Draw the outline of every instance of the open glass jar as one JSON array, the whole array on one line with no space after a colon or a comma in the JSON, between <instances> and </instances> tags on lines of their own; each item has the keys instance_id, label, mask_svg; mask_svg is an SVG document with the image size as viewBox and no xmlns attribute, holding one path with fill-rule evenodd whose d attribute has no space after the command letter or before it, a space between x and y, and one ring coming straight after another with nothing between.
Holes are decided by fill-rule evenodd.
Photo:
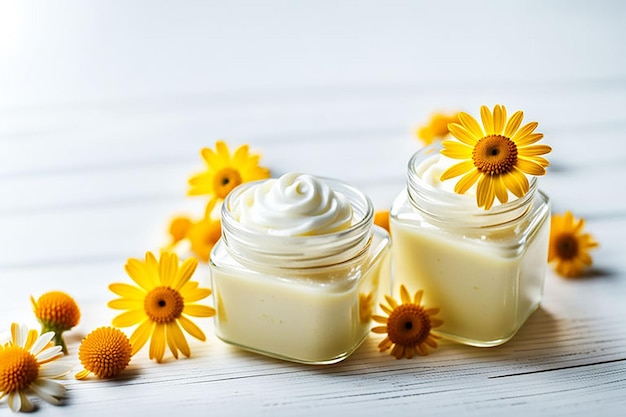
<instances>
[{"instance_id":1,"label":"open glass jar","mask_svg":"<svg viewBox=\"0 0 626 417\"><path fill-rule=\"evenodd\" d=\"M435 144L418 151L409 161L407 188L394 201L390 214L390 228L394 243L392 251L394 282L404 283L412 288L424 290L424 305L441 308L438 316L445 323L436 330L443 336L458 342L478 346L495 346L510 340L526 320L538 306L542 297L547 258L550 223L550 206L548 197L537 189L536 177L531 179L529 192L523 197L485 210L476 206L475 197L457 194L434 187L422 179L423 168L439 155L441 144Z\"/></svg>"},{"instance_id":2,"label":"open glass jar","mask_svg":"<svg viewBox=\"0 0 626 417\"><path fill-rule=\"evenodd\" d=\"M353 218L351 226L344 230L318 235L296 236L278 236L246 227L233 216L233 208L245 192L263 181L242 184L228 195L222 207L222 236L211 252L210 263L214 302L216 307L215 330L217 336L225 342L269 356L302 363L321 364L339 362L356 350L369 333L371 314L374 309L379 287L390 284L390 238L385 230L373 225L373 207L369 198L355 188L335 180L322 179L331 189L344 195L352 206Z\"/></svg>"}]
</instances>

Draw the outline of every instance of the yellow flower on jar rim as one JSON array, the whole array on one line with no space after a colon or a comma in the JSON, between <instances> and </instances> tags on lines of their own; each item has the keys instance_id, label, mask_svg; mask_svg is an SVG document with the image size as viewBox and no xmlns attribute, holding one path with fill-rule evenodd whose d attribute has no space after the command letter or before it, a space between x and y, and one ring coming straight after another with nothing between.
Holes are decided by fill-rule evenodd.
<instances>
[{"instance_id":1,"label":"yellow flower on jar rim","mask_svg":"<svg viewBox=\"0 0 626 417\"><path fill-rule=\"evenodd\" d=\"M459 123L449 124L451 134L456 138L442 141L442 155L463 161L448 168L441 176L442 181L463 175L454 188L456 193L463 194L477 182L476 197L478 206L488 210L492 207L496 196L501 203L507 203L509 190L518 197L524 196L529 191L529 182L525 174L536 176L544 175L549 162L541 156L552 151L548 145L534 144L543 137L543 133L534 133L538 123L532 122L520 127L523 117L523 111L516 111L508 120L505 106L495 105L492 112L486 105L481 107L482 127L470 114L459 112Z\"/></svg>"}]
</instances>

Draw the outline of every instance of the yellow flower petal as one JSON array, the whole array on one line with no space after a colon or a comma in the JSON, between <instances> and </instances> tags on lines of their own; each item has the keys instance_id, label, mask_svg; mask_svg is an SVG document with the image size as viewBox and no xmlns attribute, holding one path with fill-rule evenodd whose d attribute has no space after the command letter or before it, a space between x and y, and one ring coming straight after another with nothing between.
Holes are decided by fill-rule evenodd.
<instances>
[{"instance_id":1,"label":"yellow flower petal","mask_svg":"<svg viewBox=\"0 0 626 417\"><path fill-rule=\"evenodd\" d=\"M143 320L147 317L145 311L142 309L136 309L134 310L130 310L120 314L114 318L112 322L113 326L118 327L129 327L137 324Z\"/></svg>"},{"instance_id":2,"label":"yellow flower petal","mask_svg":"<svg viewBox=\"0 0 626 417\"><path fill-rule=\"evenodd\" d=\"M165 332L167 344L171 352L175 359L178 359L178 348L171 329L173 327L179 328L176 322L172 322L170 323L165 324L166 328Z\"/></svg>"},{"instance_id":3,"label":"yellow flower petal","mask_svg":"<svg viewBox=\"0 0 626 417\"><path fill-rule=\"evenodd\" d=\"M178 273L174 281L172 286L175 290L179 291L191 278L195 271L198 263L195 258L187 258L183 263L178 270Z\"/></svg>"},{"instance_id":4,"label":"yellow flower petal","mask_svg":"<svg viewBox=\"0 0 626 417\"><path fill-rule=\"evenodd\" d=\"M131 258L126 262L125 269L130 278L142 288L147 291L152 288L152 279L147 271L143 262L137 259Z\"/></svg>"},{"instance_id":5,"label":"yellow flower petal","mask_svg":"<svg viewBox=\"0 0 626 417\"><path fill-rule=\"evenodd\" d=\"M466 129L467 131L471 133L475 140L474 142L479 140L485 136L485 134L483 130L474 117L464 112L459 112L459 119L461 123Z\"/></svg>"},{"instance_id":6,"label":"yellow flower petal","mask_svg":"<svg viewBox=\"0 0 626 417\"><path fill-rule=\"evenodd\" d=\"M515 133L521 124L523 117L523 112L521 111L517 111L512 115L507 124L504 132L504 136L511 138Z\"/></svg>"},{"instance_id":7,"label":"yellow flower petal","mask_svg":"<svg viewBox=\"0 0 626 417\"><path fill-rule=\"evenodd\" d=\"M211 290L207 288L185 289L184 286L180 293L186 303L196 302L201 300L211 295Z\"/></svg>"},{"instance_id":8,"label":"yellow flower petal","mask_svg":"<svg viewBox=\"0 0 626 417\"><path fill-rule=\"evenodd\" d=\"M211 307L202 305L194 304L189 305L185 305L183 313L190 316L197 317L211 317L215 315L215 310Z\"/></svg>"},{"instance_id":9,"label":"yellow flower petal","mask_svg":"<svg viewBox=\"0 0 626 417\"><path fill-rule=\"evenodd\" d=\"M423 290L419 290L414 294L413 304L418 305L420 306L423 295Z\"/></svg>"},{"instance_id":10,"label":"yellow flower petal","mask_svg":"<svg viewBox=\"0 0 626 417\"><path fill-rule=\"evenodd\" d=\"M506 121L507 112L505 107L500 105L495 105L493 110L494 128L494 134L499 135L503 133L504 126Z\"/></svg>"},{"instance_id":11,"label":"yellow flower petal","mask_svg":"<svg viewBox=\"0 0 626 417\"><path fill-rule=\"evenodd\" d=\"M548 153L552 150L550 146L546 145L534 145L532 146L518 147L518 154L522 156L534 156L543 155Z\"/></svg>"},{"instance_id":12,"label":"yellow flower petal","mask_svg":"<svg viewBox=\"0 0 626 417\"><path fill-rule=\"evenodd\" d=\"M131 355L135 354L143 347L150 337L155 323L149 320L146 320L138 326L132 334L130 338L130 342L132 346L132 350Z\"/></svg>"},{"instance_id":13,"label":"yellow flower petal","mask_svg":"<svg viewBox=\"0 0 626 417\"><path fill-rule=\"evenodd\" d=\"M206 340L206 337L202 330L190 320L183 315L181 315L178 319L179 324L182 326L184 330L192 336L199 340L204 341Z\"/></svg>"},{"instance_id":14,"label":"yellow flower petal","mask_svg":"<svg viewBox=\"0 0 626 417\"><path fill-rule=\"evenodd\" d=\"M518 148L524 147L532 144L535 143L543 138L545 136L541 133L534 133L529 135L528 135L523 138L516 141Z\"/></svg>"},{"instance_id":15,"label":"yellow flower petal","mask_svg":"<svg viewBox=\"0 0 626 417\"><path fill-rule=\"evenodd\" d=\"M441 143L444 147L440 153L451 158L456 159L467 159L472 157L472 150L473 148L457 141L449 140L445 140Z\"/></svg>"},{"instance_id":16,"label":"yellow flower petal","mask_svg":"<svg viewBox=\"0 0 626 417\"><path fill-rule=\"evenodd\" d=\"M454 191L459 194L463 194L476 183L476 181L483 175L475 168L459 180L455 186Z\"/></svg>"},{"instance_id":17,"label":"yellow flower petal","mask_svg":"<svg viewBox=\"0 0 626 417\"><path fill-rule=\"evenodd\" d=\"M456 164L452 166L442 173L440 180L443 181L466 173L471 171L475 168L473 163L470 159Z\"/></svg>"},{"instance_id":18,"label":"yellow flower petal","mask_svg":"<svg viewBox=\"0 0 626 417\"><path fill-rule=\"evenodd\" d=\"M450 133L459 140L464 143L468 145L473 146L477 143L480 138L478 138L471 133L465 128L461 125L456 123L449 124Z\"/></svg>"},{"instance_id":19,"label":"yellow flower petal","mask_svg":"<svg viewBox=\"0 0 626 417\"><path fill-rule=\"evenodd\" d=\"M400 288L400 297L403 304L407 304L411 303L411 297L408 291L404 285L401 285Z\"/></svg>"},{"instance_id":20,"label":"yellow flower petal","mask_svg":"<svg viewBox=\"0 0 626 417\"><path fill-rule=\"evenodd\" d=\"M493 184L495 191L496 196L501 203L503 204L507 202L508 200L508 191L502 178L503 176L501 175L499 176L494 176L493 180Z\"/></svg>"},{"instance_id":21,"label":"yellow flower petal","mask_svg":"<svg viewBox=\"0 0 626 417\"><path fill-rule=\"evenodd\" d=\"M122 297L127 298L141 300L145 297L146 292L140 288L128 284L120 283L114 283L109 285L109 290L118 295Z\"/></svg>"},{"instance_id":22,"label":"yellow flower petal","mask_svg":"<svg viewBox=\"0 0 626 417\"><path fill-rule=\"evenodd\" d=\"M490 110L487 106L483 105L480 109L481 118L483 125L484 126L486 135L493 135L494 133L494 127L492 114Z\"/></svg>"},{"instance_id":23,"label":"yellow flower petal","mask_svg":"<svg viewBox=\"0 0 626 417\"><path fill-rule=\"evenodd\" d=\"M149 350L149 359L156 359L157 362L161 362L164 355L166 343L166 337L165 333L166 329L165 324L157 323L154 328L152 334Z\"/></svg>"},{"instance_id":24,"label":"yellow flower petal","mask_svg":"<svg viewBox=\"0 0 626 417\"><path fill-rule=\"evenodd\" d=\"M519 198L523 197L528 190L529 185L527 180L525 176L520 170L515 170L510 173L502 176L502 180L507 189L511 191L515 195ZM523 180L519 177L522 176Z\"/></svg>"},{"instance_id":25,"label":"yellow flower petal","mask_svg":"<svg viewBox=\"0 0 626 417\"><path fill-rule=\"evenodd\" d=\"M124 310L139 310L143 308L143 300L130 299L126 298L118 298L120 299L115 299L108 302L107 306L113 309Z\"/></svg>"},{"instance_id":26,"label":"yellow flower petal","mask_svg":"<svg viewBox=\"0 0 626 417\"><path fill-rule=\"evenodd\" d=\"M168 336L169 341L171 338L171 343L175 344L182 354L186 356L186 357L190 357L191 353L190 348L188 344L184 335L179 326L176 322L172 322L168 324L167 330Z\"/></svg>"},{"instance_id":27,"label":"yellow flower petal","mask_svg":"<svg viewBox=\"0 0 626 417\"><path fill-rule=\"evenodd\" d=\"M524 139L525 141L529 135L531 135L538 125L538 123L536 122L531 122L521 127L523 128L519 129L511 139L514 142L519 146L523 146L519 143L523 143Z\"/></svg>"},{"instance_id":28,"label":"yellow flower petal","mask_svg":"<svg viewBox=\"0 0 626 417\"><path fill-rule=\"evenodd\" d=\"M546 169L539 164L518 156L518 160L516 166L524 173L536 176L540 176L546 174Z\"/></svg>"},{"instance_id":29,"label":"yellow flower petal","mask_svg":"<svg viewBox=\"0 0 626 417\"><path fill-rule=\"evenodd\" d=\"M477 186L477 203L479 207L483 207L488 210L492 207L495 197L495 192L492 181L492 175L483 175L480 179Z\"/></svg>"},{"instance_id":30,"label":"yellow flower petal","mask_svg":"<svg viewBox=\"0 0 626 417\"><path fill-rule=\"evenodd\" d=\"M387 333L387 327L385 326L377 326L375 327L374 327L370 330L374 333L383 334Z\"/></svg>"},{"instance_id":31,"label":"yellow flower petal","mask_svg":"<svg viewBox=\"0 0 626 417\"><path fill-rule=\"evenodd\" d=\"M160 281L161 285L167 286L171 286L173 282L176 277L178 268L178 258L176 254L171 252L163 252L160 257L159 266L159 271Z\"/></svg>"}]
</instances>

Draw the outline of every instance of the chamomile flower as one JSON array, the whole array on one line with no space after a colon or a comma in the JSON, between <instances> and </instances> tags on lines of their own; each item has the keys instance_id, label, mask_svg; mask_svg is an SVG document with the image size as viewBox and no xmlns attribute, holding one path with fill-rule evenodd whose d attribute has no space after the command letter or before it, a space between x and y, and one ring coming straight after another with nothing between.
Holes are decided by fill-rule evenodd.
<instances>
[{"instance_id":1,"label":"chamomile flower","mask_svg":"<svg viewBox=\"0 0 626 417\"><path fill-rule=\"evenodd\" d=\"M52 291L42 294L37 301L31 295L31 300L35 315L42 326L42 334L52 330L55 335L54 340L55 344L61 346L63 352L67 354L67 348L63 339L62 333L69 330L78 324L80 317L80 311L78 306L72 297L65 293L60 291Z\"/></svg>"},{"instance_id":2,"label":"chamomile flower","mask_svg":"<svg viewBox=\"0 0 626 417\"><path fill-rule=\"evenodd\" d=\"M180 266L178 256L174 253L162 252L158 261L151 252L147 252L144 260L130 258L124 268L137 286L121 283L114 283L109 286L110 290L121 297L107 303L110 308L127 311L115 317L112 323L114 327L128 327L138 325L131 335L130 341L133 348L131 355L135 355L150 339L149 357L161 363L167 345L176 359L179 351L188 358L192 352L180 327L194 337L202 341L206 340L205 333L188 317L210 317L215 315L215 309L195 303L211 295L211 290L199 287L197 282L190 280L197 266L197 260L193 258L186 259Z\"/></svg>"},{"instance_id":3,"label":"chamomile flower","mask_svg":"<svg viewBox=\"0 0 626 417\"><path fill-rule=\"evenodd\" d=\"M481 107L482 128L470 114L459 112L459 123L451 123L449 127L451 134L459 140L444 140L441 154L462 161L448 168L441 176L442 181L463 175L454 188L455 192L463 194L477 182L476 196L478 206L487 210L491 208L496 197L502 203L507 203L509 190L518 197L524 196L530 187L526 174L537 176L544 175L549 162L541 156L551 151L550 146L534 144L543 137L543 133L533 133L538 125L535 121L520 127L523 117L523 111L516 111L508 120L505 106L496 105L492 113L486 105Z\"/></svg>"},{"instance_id":4,"label":"chamomile flower","mask_svg":"<svg viewBox=\"0 0 626 417\"><path fill-rule=\"evenodd\" d=\"M372 315L373 320L384 325L371 328L372 332L387 335L383 341L379 343L378 347L381 352L391 349L391 354L398 359L404 357L411 359L415 354L424 355L428 354L427 346L433 348L437 347L436 339L441 338L431 333L432 329L441 325L443 321L433 317L439 312L439 308L424 308L421 304L423 294L422 290L417 291L412 299L405 286L401 285L400 289L401 305L389 295L384 296L388 304L379 303L381 308L388 316Z\"/></svg>"},{"instance_id":5,"label":"chamomile flower","mask_svg":"<svg viewBox=\"0 0 626 417\"><path fill-rule=\"evenodd\" d=\"M132 346L128 338L121 330L111 327L101 327L94 330L83 339L79 348L79 359L84 368L75 375L75 379L85 379L91 372L100 378L110 378L115 376L125 369L130 362L132 350Z\"/></svg>"},{"instance_id":6,"label":"chamomile flower","mask_svg":"<svg viewBox=\"0 0 626 417\"><path fill-rule=\"evenodd\" d=\"M25 411L32 411L35 407L26 394L32 393L49 403L56 405L60 404L66 393L66 388L55 380L69 373L70 369L67 365L53 362L63 356L62 347L51 343L55 332L47 332L39 336L38 330L29 330L26 326L13 323L11 327L11 338L9 342L0 346L0 400L8 396L8 404L12 411L16 412Z\"/></svg>"},{"instance_id":7,"label":"chamomile flower","mask_svg":"<svg viewBox=\"0 0 626 417\"><path fill-rule=\"evenodd\" d=\"M206 165L206 171L193 175L188 182L190 187L188 191L188 195L207 195L211 198L224 199L232 189L245 182L269 178L270 174L268 169L259 166L260 155L250 154L248 145L241 146L231 153L226 143L222 141L218 141L215 146L215 150L208 148L201 149L201 155Z\"/></svg>"},{"instance_id":8,"label":"chamomile flower","mask_svg":"<svg viewBox=\"0 0 626 417\"><path fill-rule=\"evenodd\" d=\"M432 143L437 139L443 139L448 136L450 132L448 126L451 123L459 123L458 113L449 114L439 113L434 113L427 124L417 129L416 136L420 139L427 145Z\"/></svg>"},{"instance_id":9,"label":"chamomile flower","mask_svg":"<svg viewBox=\"0 0 626 417\"><path fill-rule=\"evenodd\" d=\"M551 227L549 248L548 261L554 263L556 272L565 277L576 277L581 275L586 267L592 265L592 259L588 252L599 245L589 233L582 233L586 221L582 218L576 219L570 211L566 211L563 215L553 215L551 221Z\"/></svg>"}]
</instances>

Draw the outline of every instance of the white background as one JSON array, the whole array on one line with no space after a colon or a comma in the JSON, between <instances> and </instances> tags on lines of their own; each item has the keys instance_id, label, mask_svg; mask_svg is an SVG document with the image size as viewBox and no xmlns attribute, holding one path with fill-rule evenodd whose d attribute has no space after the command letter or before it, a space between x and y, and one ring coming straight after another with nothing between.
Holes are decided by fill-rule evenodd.
<instances>
[{"instance_id":1,"label":"white background","mask_svg":"<svg viewBox=\"0 0 626 417\"><path fill-rule=\"evenodd\" d=\"M480 349L445 343L429 357L398 361L376 351L377 337L372 336L355 355L338 365L320 368L289 364L238 351L214 338L210 319L200 323L209 335L207 343L192 343L193 358L157 364L148 361L146 351L139 352L125 376L115 381L68 382L69 398L65 407L41 406L46 415L95 415L184 412L193 415L285 415L413 413L450 415L455 412L471 415L502 414L617 415L626 402L626 324L624 304L626 268L622 242L626 224L626 203L621 194L626 176L626 47L626 3L615 1L456 1L318 2L0 1L0 332L16 321L34 324L28 296L59 288L73 295L83 310L82 323L67 337L74 354L82 337L96 326L109 324L114 313L106 307L109 283L128 280L122 268L126 259L160 248L170 216L181 212L199 214L202 201L185 197L187 177L203 168L198 150L223 138L232 146L248 142L275 176L294 170L344 179L367 191L379 209L386 208L404 185L405 167L410 155L421 146L412 131L436 110L464 110L476 115L481 104L504 103L511 112L523 108L527 120L536 120L553 150L548 175L540 179L540 186L551 198L555 213L568 209L588 219L587 228L602 245L593 254L595 264L584 279L568 281L548 272L544 304L514 339L500 348ZM205 267L195 277L208 285ZM0 413L9 413L4 401Z\"/></svg>"}]
</instances>

